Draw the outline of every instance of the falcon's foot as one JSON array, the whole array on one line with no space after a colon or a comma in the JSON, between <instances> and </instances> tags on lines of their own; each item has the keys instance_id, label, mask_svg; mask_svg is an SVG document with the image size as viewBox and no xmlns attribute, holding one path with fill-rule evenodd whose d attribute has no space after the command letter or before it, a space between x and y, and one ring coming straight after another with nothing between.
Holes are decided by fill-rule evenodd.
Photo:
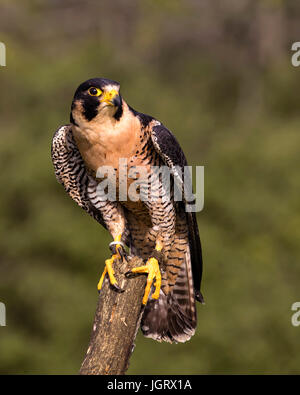
<instances>
[{"instance_id":1,"label":"falcon's foot","mask_svg":"<svg viewBox=\"0 0 300 395\"><path fill-rule=\"evenodd\" d=\"M105 267L97 286L98 292L101 290L106 273L107 274L108 274L110 282L111 285L119 292L123 292L123 290L119 287L116 279L114 275L113 263L118 260L123 260L123 258L126 258L126 252L123 244L121 241L121 236L118 236L111 244L110 242L110 247L113 253L113 254L110 259L105 260Z\"/></svg>"},{"instance_id":2,"label":"falcon's foot","mask_svg":"<svg viewBox=\"0 0 300 395\"><path fill-rule=\"evenodd\" d=\"M161 286L161 274L158 261L156 258L152 257L147 261L146 265L138 267L132 269L126 274L137 273L144 273L148 274L146 288L145 286L145 291L144 296L142 302L145 306L146 305L151 289L154 279L156 279L155 283L154 284L155 288L155 292L151 295L153 299L158 299L159 297L160 290Z\"/></svg>"}]
</instances>

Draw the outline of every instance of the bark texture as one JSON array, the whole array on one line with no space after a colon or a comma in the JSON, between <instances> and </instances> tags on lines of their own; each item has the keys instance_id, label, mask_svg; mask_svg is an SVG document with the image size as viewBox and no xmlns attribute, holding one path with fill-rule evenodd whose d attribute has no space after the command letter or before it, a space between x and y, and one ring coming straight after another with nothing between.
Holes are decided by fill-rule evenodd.
<instances>
[{"instance_id":1,"label":"bark texture","mask_svg":"<svg viewBox=\"0 0 300 395\"><path fill-rule=\"evenodd\" d=\"M146 280L146 275L140 275L128 279L125 275L131 268L143 265L142 259L135 257L129 261L122 263L117 261L114 265L115 275L119 285L125 292L119 293L110 286L107 276L103 284L99 297L95 315L91 337L88 349L80 370L80 374L85 375L120 375L125 373L129 365L129 360L134 348L134 342L139 326L142 313L142 300L144 292Z\"/></svg>"}]
</instances>

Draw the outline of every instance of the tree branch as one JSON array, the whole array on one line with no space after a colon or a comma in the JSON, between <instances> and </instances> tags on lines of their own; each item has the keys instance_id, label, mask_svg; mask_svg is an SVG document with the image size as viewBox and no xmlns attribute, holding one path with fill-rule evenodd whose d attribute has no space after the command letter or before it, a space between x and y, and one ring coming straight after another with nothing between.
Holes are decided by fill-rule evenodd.
<instances>
[{"instance_id":1,"label":"tree branch","mask_svg":"<svg viewBox=\"0 0 300 395\"><path fill-rule=\"evenodd\" d=\"M125 291L121 293L116 292L110 285L106 275L99 297L94 320L93 328L89 345L87 352L79 373L85 375L103 375L124 374L128 368L129 364L129 360L134 348L134 342L139 326L142 313L142 306L141 302L143 297L146 280L146 276L138 276L131 278L125 277L125 273L129 271L131 268L143 265L142 259L135 257L128 262L121 263L120 261L114 264L115 275L119 285Z\"/></svg>"}]
</instances>

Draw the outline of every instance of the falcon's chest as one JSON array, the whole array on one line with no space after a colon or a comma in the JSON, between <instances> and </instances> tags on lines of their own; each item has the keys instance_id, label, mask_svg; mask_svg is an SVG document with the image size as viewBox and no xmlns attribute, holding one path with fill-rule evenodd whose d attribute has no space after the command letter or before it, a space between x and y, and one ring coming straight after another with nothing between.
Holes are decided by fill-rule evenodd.
<instances>
[{"instance_id":1,"label":"falcon's chest","mask_svg":"<svg viewBox=\"0 0 300 395\"><path fill-rule=\"evenodd\" d=\"M151 125L145 128L141 127L140 123L135 116L134 119L126 123L120 124L116 127L111 127L111 125L105 125L105 127L88 127L80 131L78 127L73 127L73 134L79 150L88 171L93 178L99 182L107 179L115 185L116 195L116 199L123 205L131 211L144 212L146 208L141 198L141 186L144 187L149 183L152 167L161 165L161 160L154 148L151 138Z\"/></svg>"},{"instance_id":2,"label":"falcon's chest","mask_svg":"<svg viewBox=\"0 0 300 395\"><path fill-rule=\"evenodd\" d=\"M76 144L85 163L87 170L95 177L99 168L108 167L118 170L120 158L124 158L127 159L132 157L136 151L139 144L140 124L138 120L134 117L118 123L109 121L99 123L91 122L83 128L74 125L72 129Z\"/></svg>"}]
</instances>

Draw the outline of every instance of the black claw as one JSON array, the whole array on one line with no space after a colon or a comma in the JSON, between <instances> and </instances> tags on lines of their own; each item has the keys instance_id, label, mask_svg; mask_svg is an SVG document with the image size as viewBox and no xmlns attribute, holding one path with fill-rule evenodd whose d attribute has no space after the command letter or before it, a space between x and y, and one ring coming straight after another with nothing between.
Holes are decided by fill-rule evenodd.
<instances>
[{"instance_id":1,"label":"black claw","mask_svg":"<svg viewBox=\"0 0 300 395\"><path fill-rule=\"evenodd\" d=\"M113 245L109 245L109 247L111 251L111 253L115 255L117 253L116 249L116 245L114 243Z\"/></svg>"},{"instance_id":2,"label":"black claw","mask_svg":"<svg viewBox=\"0 0 300 395\"><path fill-rule=\"evenodd\" d=\"M123 293L125 290L119 287L118 285L114 284L110 284L111 288L113 289L118 293Z\"/></svg>"},{"instance_id":3,"label":"black claw","mask_svg":"<svg viewBox=\"0 0 300 395\"><path fill-rule=\"evenodd\" d=\"M113 244L109 246L109 247L113 255L118 254L120 255L122 260L126 260L127 262L127 257L128 255L126 251L122 245L120 245L117 249L117 245L115 244Z\"/></svg>"},{"instance_id":4,"label":"black claw","mask_svg":"<svg viewBox=\"0 0 300 395\"><path fill-rule=\"evenodd\" d=\"M125 273L125 277L130 278L134 277L135 276L135 272L134 274L131 270Z\"/></svg>"},{"instance_id":5,"label":"black claw","mask_svg":"<svg viewBox=\"0 0 300 395\"><path fill-rule=\"evenodd\" d=\"M126 251L123 247L119 248L118 247L118 251L122 259L123 260L127 261L127 257L128 255Z\"/></svg>"}]
</instances>

